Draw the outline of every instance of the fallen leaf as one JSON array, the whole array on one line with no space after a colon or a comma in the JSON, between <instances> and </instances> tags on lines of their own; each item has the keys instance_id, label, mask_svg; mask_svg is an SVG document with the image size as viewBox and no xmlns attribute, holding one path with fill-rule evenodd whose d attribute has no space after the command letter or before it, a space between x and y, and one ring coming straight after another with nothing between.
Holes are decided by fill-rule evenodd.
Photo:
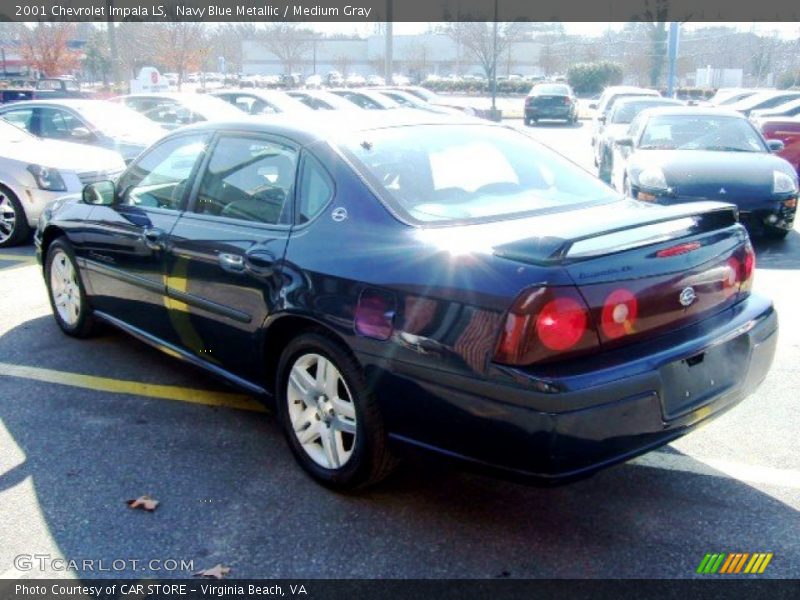
<instances>
[{"instance_id":1,"label":"fallen leaf","mask_svg":"<svg viewBox=\"0 0 800 600\"><path fill-rule=\"evenodd\" d=\"M222 564L218 564L212 568L203 570L198 572L194 574L194 576L209 577L220 579L225 576L231 571L230 567L223 566Z\"/></svg>"},{"instance_id":2,"label":"fallen leaf","mask_svg":"<svg viewBox=\"0 0 800 600\"><path fill-rule=\"evenodd\" d=\"M160 502L152 498L148 495L143 495L138 498L126 501L130 509L135 509L140 508L146 511L151 512L156 509Z\"/></svg>"}]
</instances>

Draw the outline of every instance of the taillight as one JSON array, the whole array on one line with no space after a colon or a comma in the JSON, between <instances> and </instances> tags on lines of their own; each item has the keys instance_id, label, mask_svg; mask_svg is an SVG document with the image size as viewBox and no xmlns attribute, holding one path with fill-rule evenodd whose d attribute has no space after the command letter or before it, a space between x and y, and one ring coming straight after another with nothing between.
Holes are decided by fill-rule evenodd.
<instances>
[{"instance_id":1,"label":"taillight","mask_svg":"<svg viewBox=\"0 0 800 600\"><path fill-rule=\"evenodd\" d=\"M635 327L638 314L638 300L632 292L622 287L611 292L606 298L601 311L601 328L604 335L610 339L616 339L635 332Z\"/></svg>"},{"instance_id":2,"label":"taillight","mask_svg":"<svg viewBox=\"0 0 800 600\"><path fill-rule=\"evenodd\" d=\"M505 364L524 365L569 356L598 346L599 340L591 320L588 307L576 289L565 287L543 287L526 291L515 301L508 313L497 345L494 361Z\"/></svg>"},{"instance_id":3,"label":"taillight","mask_svg":"<svg viewBox=\"0 0 800 600\"><path fill-rule=\"evenodd\" d=\"M743 267L741 287L740 286L741 291L751 291L756 261L756 258L754 250L751 244L748 242L745 247L745 254Z\"/></svg>"},{"instance_id":4,"label":"taillight","mask_svg":"<svg viewBox=\"0 0 800 600\"><path fill-rule=\"evenodd\" d=\"M723 281L724 288L732 293L738 292L748 292L751 290L756 257L752 245L748 242L744 247L742 251L729 258L726 264L728 269L728 273Z\"/></svg>"}]
</instances>

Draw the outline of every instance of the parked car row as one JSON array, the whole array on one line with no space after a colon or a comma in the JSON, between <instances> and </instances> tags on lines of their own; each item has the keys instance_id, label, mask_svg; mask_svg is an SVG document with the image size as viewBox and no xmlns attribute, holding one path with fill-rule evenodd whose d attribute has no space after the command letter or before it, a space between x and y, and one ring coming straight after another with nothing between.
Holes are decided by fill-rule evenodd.
<instances>
[{"instance_id":1,"label":"parked car row","mask_svg":"<svg viewBox=\"0 0 800 600\"><path fill-rule=\"evenodd\" d=\"M0 170L0 247L22 243L28 238L45 204L63 193L79 191L81 183L93 180L92 172L106 177L121 172L123 164L130 163L145 149L171 130L202 122L240 120L244 114L265 118L269 115L313 114L315 110L340 112L348 119L357 120L364 111L387 111L405 108L428 113L461 114L459 110L437 100L438 96L416 88L385 87L376 88L280 91L257 89L226 89L206 94L188 93L143 93L120 96L109 101L78 99L20 101L0 107L0 121L20 128L19 134L10 126L3 129L13 133L0 147L0 160L6 160L4 170ZM97 165L98 161L109 163L101 169ZM87 151L87 146L95 147L98 151ZM36 146L38 152L27 152ZM62 161L58 154L67 155Z\"/></svg>"},{"instance_id":2,"label":"parked car row","mask_svg":"<svg viewBox=\"0 0 800 600\"><path fill-rule=\"evenodd\" d=\"M653 90L611 86L600 98L593 124L592 144L599 177L630 197L663 205L712 200L729 202L737 206L740 218L752 234L783 239L794 227L798 194L798 165L800 158L800 120L793 117L800 91L751 91L733 90L712 99L717 105L699 107L683 106L682 102L662 97ZM779 116L755 117L756 111L778 106Z\"/></svg>"}]
</instances>

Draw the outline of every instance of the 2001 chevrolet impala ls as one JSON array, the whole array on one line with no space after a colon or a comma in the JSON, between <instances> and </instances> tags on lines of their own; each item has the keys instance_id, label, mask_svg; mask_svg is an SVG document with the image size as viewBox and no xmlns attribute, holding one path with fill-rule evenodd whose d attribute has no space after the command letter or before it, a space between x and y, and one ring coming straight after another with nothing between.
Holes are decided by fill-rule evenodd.
<instances>
[{"instance_id":1,"label":"2001 chevrolet impala ls","mask_svg":"<svg viewBox=\"0 0 800 600\"><path fill-rule=\"evenodd\" d=\"M324 485L340 489L364 486L388 474L404 444L424 448L524 479L555 481L571 480L663 445L736 404L759 385L774 359L778 318L770 301L751 293L755 254L732 206L715 202L660 207L625 198L567 160L537 144L524 133L503 126L400 109L377 120L335 126L310 114L297 124L290 119L211 123L178 130L144 152L116 181L88 184L81 197L58 200L42 216L35 240L56 321L67 335L88 336L97 321L106 322L274 402L291 450L304 469Z\"/></svg>"}]
</instances>

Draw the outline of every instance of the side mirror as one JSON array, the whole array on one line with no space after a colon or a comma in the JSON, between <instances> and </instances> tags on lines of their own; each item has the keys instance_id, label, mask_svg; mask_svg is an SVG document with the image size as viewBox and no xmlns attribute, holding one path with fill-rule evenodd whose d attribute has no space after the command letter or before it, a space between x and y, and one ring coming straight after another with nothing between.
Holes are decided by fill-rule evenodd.
<instances>
[{"instance_id":1,"label":"side mirror","mask_svg":"<svg viewBox=\"0 0 800 600\"><path fill-rule=\"evenodd\" d=\"M619 138L614 141L615 145L622 147L627 147L632 148L634 144L633 138L628 136L624 136Z\"/></svg>"},{"instance_id":2,"label":"side mirror","mask_svg":"<svg viewBox=\"0 0 800 600\"><path fill-rule=\"evenodd\" d=\"M71 130L71 137L80 142L86 142L91 140L93 136L89 129L85 127L77 127Z\"/></svg>"},{"instance_id":3,"label":"side mirror","mask_svg":"<svg viewBox=\"0 0 800 600\"><path fill-rule=\"evenodd\" d=\"M602 124L605 124L607 120L607 117L604 115L600 115L598 118L598 122Z\"/></svg>"},{"instance_id":4,"label":"side mirror","mask_svg":"<svg viewBox=\"0 0 800 600\"><path fill-rule=\"evenodd\" d=\"M110 206L114 204L116 200L116 194L115 183L109 180L105 180L88 184L83 188L82 195L82 200L85 204L96 205Z\"/></svg>"},{"instance_id":5,"label":"side mirror","mask_svg":"<svg viewBox=\"0 0 800 600\"><path fill-rule=\"evenodd\" d=\"M781 140L773 139L766 140L768 148L771 153L776 153L781 152L784 148L784 144Z\"/></svg>"},{"instance_id":6,"label":"side mirror","mask_svg":"<svg viewBox=\"0 0 800 600\"><path fill-rule=\"evenodd\" d=\"M592 102L588 104L589 109L593 109L593 110L598 108L598 106L597 102Z\"/></svg>"}]
</instances>

